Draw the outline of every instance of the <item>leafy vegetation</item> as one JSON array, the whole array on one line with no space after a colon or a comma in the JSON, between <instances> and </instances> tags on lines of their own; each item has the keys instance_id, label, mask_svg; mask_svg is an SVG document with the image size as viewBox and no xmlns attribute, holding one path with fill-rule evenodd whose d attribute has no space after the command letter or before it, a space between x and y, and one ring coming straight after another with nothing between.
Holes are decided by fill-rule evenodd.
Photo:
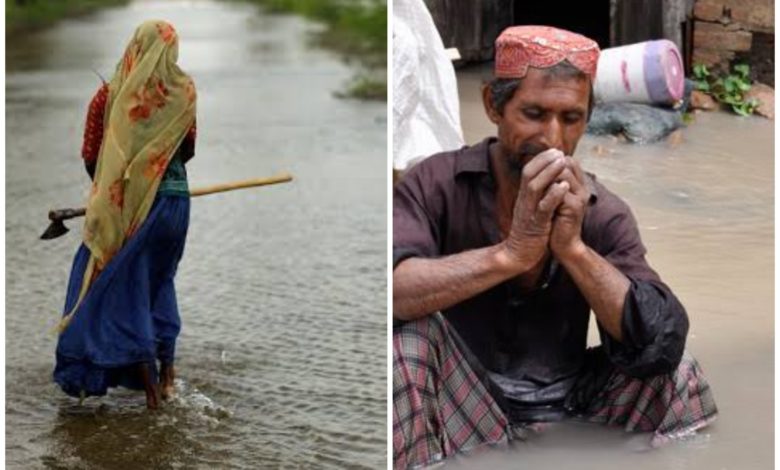
<instances>
[{"instance_id":1,"label":"leafy vegetation","mask_svg":"<svg viewBox=\"0 0 780 470\"><path fill-rule=\"evenodd\" d=\"M350 54L364 54L373 55L372 59L378 59L382 64L386 64L387 36L387 6L385 1L377 0L364 1L356 0L253 0L266 8L270 12L291 12L326 24L329 28L323 35L322 39L326 44Z\"/></svg>"},{"instance_id":2,"label":"leafy vegetation","mask_svg":"<svg viewBox=\"0 0 780 470\"><path fill-rule=\"evenodd\" d=\"M365 75L357 75L348 86L345 92L336 93L337 96L369 100L379 100L386 101L387 97L387 87L385 81L376 79Z\"/></svg>"},{"instance_id":3,"label":"leafy vegetation","mask_svg":"<svg viewBox=\"0 0 780 470\"><path fill-rule=\"evenodd\" d=\"M750 70L749 66L745 64L734 65L732 72L715 75L704 64L694 64L693 69L694 74L695 89L711 95L714 99L723 104L729 105L734 112L743 116L747 116L753 113L759 104L758 100L753 98L747 99L745 93L751 89Z\"/></svg>"},{"instance_id":4,"label":"leafy vegetation","mask_svg":"<svg viewBox=\"0 0 780 470\"><path fill-rule=\"evenodd\" d=\"M52 24L61 18L90 12L103 7L123 4L128 0L6 0L6 36L12 35L21 31L38 28Z\"/></svg>"},{"instance_id":5,"label":"leafy vegetation","mask_svg":"<svg viewBox=\"0 0 780 470\"><path fill-rule=\"evenodd\" d=\"M387 0L245 0L259 5L271 13L293 13L324 24L326 28L314 38L322 46L341 53L347 61L358 64L360 69L340 96L368 99L385 100L387 93ZM49 25L64 17L90 12L102 7L123 4L129 0L6 0L6 35Z\"/></svg>"},{"instance_id":6,"label":"leafy vegetation","mask_svg":"<svg viewBox=\"0 0 780 470\"><path fill-rule=\"evenodd\" d=\"M325 24L326 29L315 37L321 46L343 53L344 59L350 62L357 62L364 70L357 73L345 92L338 96L382 100L386 99L387 87L386 72L376 73L387 68L387 0L248 0L259 5L272 13L294 13Z\"/></svg>"}]
</instances>

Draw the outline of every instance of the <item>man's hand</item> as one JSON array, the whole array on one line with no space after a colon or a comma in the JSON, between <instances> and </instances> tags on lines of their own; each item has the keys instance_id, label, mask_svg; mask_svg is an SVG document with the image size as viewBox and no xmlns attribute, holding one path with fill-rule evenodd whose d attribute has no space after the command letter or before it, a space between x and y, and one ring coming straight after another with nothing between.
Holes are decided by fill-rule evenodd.
<instances>
[{"instance_id":1,"label":"man's hand","mask_svg":"<svg viewBox=\"0 0 780 470\"><path fill-rule=\"evenodd\" d=\"M437 258L412 257L399 263L393 271L393 316L398 319L410 321L450 307L510 279L519 280L522 285L533 286L550 251L549 246L553 215L570 189L570 183L561 179L566 166L566 158L561 151L549 150L539 154L524 166L507 239L498 244Z\"/></svg>"},{"instance_id":2,"label":"man's hand","mask_svg":"<svg viewBox=\"0 0 780 470\"><path fill-rule=\"evenodd\" d=\"M566 158L560 150L550 149L539 154L524 166L522 171L521 182L514 208L513 218L508 236L504 243L504 251L511 265L520 273L536 268L542 263L546 256L553 226L552 222L553 216L570 190L572 182L560 179L567 167Z\"/></svg>"},{"instance_id":3,"label":"man's hand","mask_svg":"<svg viewBox=\"0 0 780 470\"><path fill-rule=\"evenodd\" d=\"M570 190L564 196L561 204L557 208L552 224L552 230L550 238L550 248L557 259L562 260L568 256L576 255L586 247L581 238L581 230L587 204L590 194L585 182L585 176L579 163L571 157L566 159L566 170L561 173L562 181L569 183Z\"/></svg>"}]
</instances>

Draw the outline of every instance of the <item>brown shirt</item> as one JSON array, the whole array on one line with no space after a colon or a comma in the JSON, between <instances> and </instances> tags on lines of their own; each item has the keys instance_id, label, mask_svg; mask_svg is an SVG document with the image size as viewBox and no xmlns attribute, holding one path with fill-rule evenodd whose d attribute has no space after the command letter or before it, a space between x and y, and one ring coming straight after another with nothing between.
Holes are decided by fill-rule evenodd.
<instances>
[{"instance_id":1,"label":"brown shirt","mask_svg":"<svg viewBox=\"0 0 780 470\"><path fill-rule=\"evenodd\" d=\"M521 293L514 282L505 282L442 312L480 363L509 398L528 405L560 401L569 392L584 360L590 307L566 271L553 260L548 267L543 286L530 293ZM394 188L393 207L393 245L394 267L409 257L435 258L497 244L501 241L496 214L496 187L490 163L488 147L496 139L487 139L477 145L432 156L411 169ZM603 346L612 363L626 373L642 377L674 370L681 359L688 327L686 311L670 290L647 264L636 221L625 203L588 174L591 197L582 228L583 241L629 278L631 283L623 314L623 343L617 342L600 329Z\"/></svg>"}]
</instances>

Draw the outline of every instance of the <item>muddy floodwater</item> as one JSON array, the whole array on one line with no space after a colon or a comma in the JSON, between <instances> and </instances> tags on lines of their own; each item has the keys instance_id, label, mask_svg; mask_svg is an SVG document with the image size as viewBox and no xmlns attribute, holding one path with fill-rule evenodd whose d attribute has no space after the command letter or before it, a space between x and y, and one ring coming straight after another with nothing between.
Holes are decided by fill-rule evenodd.
<instances>
[{"instance_id":1,"label":"muddy floodwater","mask_svg":"<svg viewBox=\"0 0 780 470\"><path fill-rule=\"evenodd\" d=\"M725 113L703 113L696 116L696 122L668 141L649 145L625 144L612 137L584 136L575 153L585 168L628 202L637 218L650 262L686 306L691 324L687 347L700 363L712 387L721 414L715 424L692 437L659 449L648 450L649 437L594 425L558 423L530 438L449 461L446 468L576 468L580 470L613 468L694 470L772 469L774 458L774 338L773 301L774 273L773 122L759 117L741 118ZM485 68L463 70L458 73L465 138L469 144L495 132L482 110L479 88ZM597 335L591 333L589 344L598 344Z\"/></svg>"},{"instance_id":2,"label":"muddy floodwater","mask_svg":"<svg viewBox=\"0 0 780 470\"><path fill-rule=\"evenodd\" d=\"M6 114L6 464L15 469L236 468L384 468L386 460L386 105L334 98L354 73L336 54L313 47L310 33L318 27L294 16L268 16L241 2L187 1L142 1L59 23L55 27L10 40L7 46ZM288 172L296 177L293 183L193 199L189 236L176 281L183 327L178 344L178 398L158 412L146 412L142 393L119 392L78 405L51 382L56 337L52 330L61 312L70 265L80 239L80 221L70 222L71 233L49 243L38 240L50 208L83 205L89 180L79 158L86 105L100 83L93 69L108 79L136 26L150 17L171 20L180 34L179 65L193 76L199 93L196 156L188 166L191 187Z\"/></svg>"}]
</instances>

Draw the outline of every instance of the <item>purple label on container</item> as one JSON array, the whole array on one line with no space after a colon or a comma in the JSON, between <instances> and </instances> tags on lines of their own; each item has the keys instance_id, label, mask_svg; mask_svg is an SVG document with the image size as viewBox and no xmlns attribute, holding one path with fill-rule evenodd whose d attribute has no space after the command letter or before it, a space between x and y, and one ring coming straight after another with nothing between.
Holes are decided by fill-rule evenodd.
<instances>
[{"instance_id":1,"label":"purple label on container","mask_svg":"<svg viewBox=\"0 0 780 470\"><path fill-rule=\"evenodd\" d=\"M660 40L648 42L644 50L643 58L644 70L644 79L649 98L653 102L658 103L662 102L671 103L675 101L667 83L665 70L663 68L662 54L665 53L665 46L666 41Z\"/></svg>"}]
</instances>

